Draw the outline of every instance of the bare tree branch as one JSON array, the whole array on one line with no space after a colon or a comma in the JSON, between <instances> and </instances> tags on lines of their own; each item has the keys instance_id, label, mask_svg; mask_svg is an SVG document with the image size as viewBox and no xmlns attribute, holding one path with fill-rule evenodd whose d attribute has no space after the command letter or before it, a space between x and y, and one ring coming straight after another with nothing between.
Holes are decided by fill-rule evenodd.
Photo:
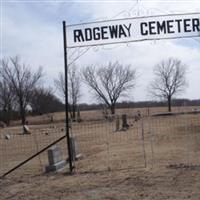
<instances>
[{"instance_id":1,"label":"bare tree branch","mask_svg":"<svg viewBox=\"0 0 200 200\"><path fill-rule=\"evenodd\" d=\"M149 91L153 96L161 98L167 99L168 103L168 111L171 111L171 100L173 96L180 93L184 91L186 84L187 86L185 75L186 77L186 65L182 64L183 63L179 60L175 58L169 58L166 60L164 60L160 63L155 66L154 71L155 77L154 81L150 84L150 87Z\"/></svg>"},{"instance_id":2,"label":"bare tree branch","mask_svg":"<svg viewBox=\"0 0 200 200\"><path fill-rule=\"evenodd\" d=\"M135 83L136 75L136 71L135 69L131 69L131 65L126 65L124 66L118 62L113 62L115 63L109 63L108 65L97 68L94 66L88 66L84 68L82 73L83 75L84 82L92 89L96 97L105 103L110 110L112 115L113 114L115 113L115 107L116 103L120 96L126 95L128 91L134 87Z\"/></svg>"},{"instance_id":3,"label":"bare tree branch","mask_svg":"<svg viewBox=\"0 0 200 200\"><path fill-rule=\"evenodd\" d=\"M76 115L78 102L80 98L81 94L80 92L81 86L80 74L79 73L78 68L75 64L69 66L68 77L68 91L70 107L71 118L74 120L76 119ZM59 92L61 97L64 98L65 96L65 81L64 74L60 72L57 79L54 80L55 85Z\"/></svg>"},{"instance_id":4,"label":"bare tree branch","mask_svg":"<svg viewBox=\"0 0 200 200\"><path fill-rule=\"evenodd\" d=\"M8 60L4 59L1 62L1 64L0 73L3 79L10 85L11 85L11 91L14 95L16 99L19 109L22 122L22 124L25 124L26 118L26 108L31 99L33 94L32 93L33 89L36 87L43 75L41 66L36 72L32 72L29 67L24 64L21 64L20 61L19 57L15 56L17 57L13 57Z\"/></svg>"}]
</instances>

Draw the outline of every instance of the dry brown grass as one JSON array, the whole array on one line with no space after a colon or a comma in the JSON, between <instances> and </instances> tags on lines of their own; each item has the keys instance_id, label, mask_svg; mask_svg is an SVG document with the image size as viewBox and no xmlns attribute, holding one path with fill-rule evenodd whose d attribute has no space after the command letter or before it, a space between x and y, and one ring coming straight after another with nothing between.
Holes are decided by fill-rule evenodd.
<instances>
[{"instance_id":1,"label":"dry brown grass","mask_svg":"<svg viewBox=\"0 0 200 200\"><path fill-rule=\"evenodd\" d=\"M43 114L45 115L35 116L29 116L28 115L27 120L30 125L34 125L47 124L47 125L51 124L51 117L52 115L55 123L60 123L65 121L65 112L55 112L57 113ZM117 115L126 114L130 116L137 114L137 111L140 111L142 115L147 116L148 114L151 115L158 113L168 112L166 107L158 107L154 108L149 107L151 108L130 108L116 109L116 113ZM93 110L91 111L81 111L81 117L84 121L99 120L103 118L102 110ZM192 111L195 109L199 110L200 108L200 106L189 106L185 107L173 107L172 110L174 112L185 112ZM17 120L19 121L15 121L11 122L11 125L20 125L21 121Z\"/></svg>"},{"instance_id":2,"label":"dry brown grass","mask_svg":"<svg viewBox=\"0 0 200 200\"><path fill-rule=\"evenodd\" d=\"M47 165L47 156L45 152L35 159L10 175L6 180L0 180L0 187L1 199L50 199L93 200L108 199L112 200L131 199L169 199L177 200L188 199L199 200L200 194L200 185L199 181L200 175L200 114L194 115L185 115L158 117L148 117L136 122L131 118L129 118L130 128L125 131L115 131L115 121L109 122L104 120L98 121L86 121L79 123L74 123L72 127L72 134L76 137L78 148L78 152L84 154L84 159L80 160L76 162L76 173L72 176L66 176L67 169L57 174L43 174L44 166ZM65 134L63 128L64 123L47 125L31 126L32 134L28 135L21 135L21 128L17 127L7 128L0 132L1 137L6 132L10 132L11 136L11 140L0 139L0 168L1 174L11 167L51 142ZM64 140L57 145L62 148L63 158L66 158L66 141ZM142 123L144 132L144 142L142 139ZM94 116L95 114L84 113L88 116ZM145 167L145 156L147 166ZM168 166L178 166L172 168Z\"/></svg>"}]
</instances>

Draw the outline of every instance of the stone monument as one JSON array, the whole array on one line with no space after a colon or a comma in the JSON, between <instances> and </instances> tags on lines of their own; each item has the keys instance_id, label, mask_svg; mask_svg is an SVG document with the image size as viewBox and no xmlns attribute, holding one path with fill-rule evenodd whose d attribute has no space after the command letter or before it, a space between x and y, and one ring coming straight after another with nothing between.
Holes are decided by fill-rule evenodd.
<instances>
[{"instance_id":1,"label":"stone monument","mask_svg":"<svg viewBox=\"0 0 200 200\"><path fill-rule=\"evenodd\" d=\"M124 114L122 116L122 129L128 129L129 127L128 123L127 122L127 116L128 115Z\"/></svg>"},{"instance_id":2,"label":"stone monument","mask_svg":"<svg viewBox=\"0 0 200 200\"><path fill-rule=\"evenodd\" d=\"M66 162L67 161L63 160L62 159L61 149L59 147L55 146L51 147L48 151L48 158L49 164L50 165L46 166L46 170L45 170L46 172L57 171L61 169L66 165Z\"/></svg>"},{"instance_id":3,"label":"stone monument","mask_svg":"<svg viewBox=\"0 0 200 200\"><path fill-rule=\"evenodd\" d=\"M28 126L27 125L23 125L23 134L31 134L31 132Z\"/></svg>"}]
</instances>

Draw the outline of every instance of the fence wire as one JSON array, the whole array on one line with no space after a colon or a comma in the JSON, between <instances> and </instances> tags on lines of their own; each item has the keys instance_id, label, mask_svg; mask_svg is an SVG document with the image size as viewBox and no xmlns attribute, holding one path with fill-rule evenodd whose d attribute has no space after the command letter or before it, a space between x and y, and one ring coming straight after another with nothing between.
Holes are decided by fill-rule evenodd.
<instances>
[{"instance_id":1,"label":"fence wire","mask_svg":"<svg viewBox=\"0 0 200 200\"><path fill-rule=\"evenodd\" d=\"M122 125L121 114L105 119L94 119L71 123L70 135L75 138L76 144L76 154L79 156L75 162L76 173L101 171L106 170L114 170L130 168L149 168L166 167L178 165L192 166L200 165L200 114L182 114L166 116L149 116L145 114L138 119L133 115L127 112L127 127L123 129ZM64 123L59 123L44 126L30 125L31 134L22 134L21 127L15 127L0 129L0 175L2 175L7 171L48 145L64 135L65 135ZM45 168L48 164L47 150L26 164L21 168L12 173L18 175L31 175L40 174L45 172ZM61 148L63 160L67 160L68 155L66 138L55 145ZM65 172L69 171L66 167Z\"/></svg>"}]
</instances>

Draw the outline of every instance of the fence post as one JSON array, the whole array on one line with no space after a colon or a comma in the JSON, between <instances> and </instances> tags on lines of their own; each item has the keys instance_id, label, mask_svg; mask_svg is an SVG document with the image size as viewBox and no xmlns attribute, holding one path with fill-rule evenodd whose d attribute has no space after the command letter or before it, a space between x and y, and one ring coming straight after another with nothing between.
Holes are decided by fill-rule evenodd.
<instances>
[{"instance_id":1,"label":"fence post","mask_svg":"<svg viewBox=\"0 0 200 200\"><path fill-rule=\"evenodd\" d=\"M142 139L143 153L144 159L145 169L147 167L146 156L145 146L144 137L144 128L143 117L142 119L142 123L141 121L142 125L141 123L142 128L141 126L142 130Z\"/></svg>"},{"instance_id":2,"label":"fence post","mask_svg":"<svg viewBox=\"0 0 200 200\"><path fill-rule=\"evenodd\" d=\"M68 73L67 56L67 47L66 30L66 25L64 20L63 23L63 35L64 51L64 61L65 77L65 107L66 123L66 130L65 128L66 132L67 142L68 149L69 165L70 173L72 173L73 169L72 157L71 146L69 132L69 118L68 114L69 110L68 97Z\"/></svg>"},{"instance_id":3,"label":"fence post","mask_svg":"<svg viewBox=\"0 0 200 200\"><path fill-rule=\"evenodd\" d=\"M128 115L124 114L122 116L122 128L128 128L129 126L127 122L127 116Z\"/></svg>"},{"instance_id":4,"label":"fence post","mask_svg":"<svg viewBox=\"0 0 200 200\"><path fill-rule=\"evenodd\" d=\"M120 121L119 116L116 116L116 131L119 131L120 127Z\"/></svg>"}]
</instances>

